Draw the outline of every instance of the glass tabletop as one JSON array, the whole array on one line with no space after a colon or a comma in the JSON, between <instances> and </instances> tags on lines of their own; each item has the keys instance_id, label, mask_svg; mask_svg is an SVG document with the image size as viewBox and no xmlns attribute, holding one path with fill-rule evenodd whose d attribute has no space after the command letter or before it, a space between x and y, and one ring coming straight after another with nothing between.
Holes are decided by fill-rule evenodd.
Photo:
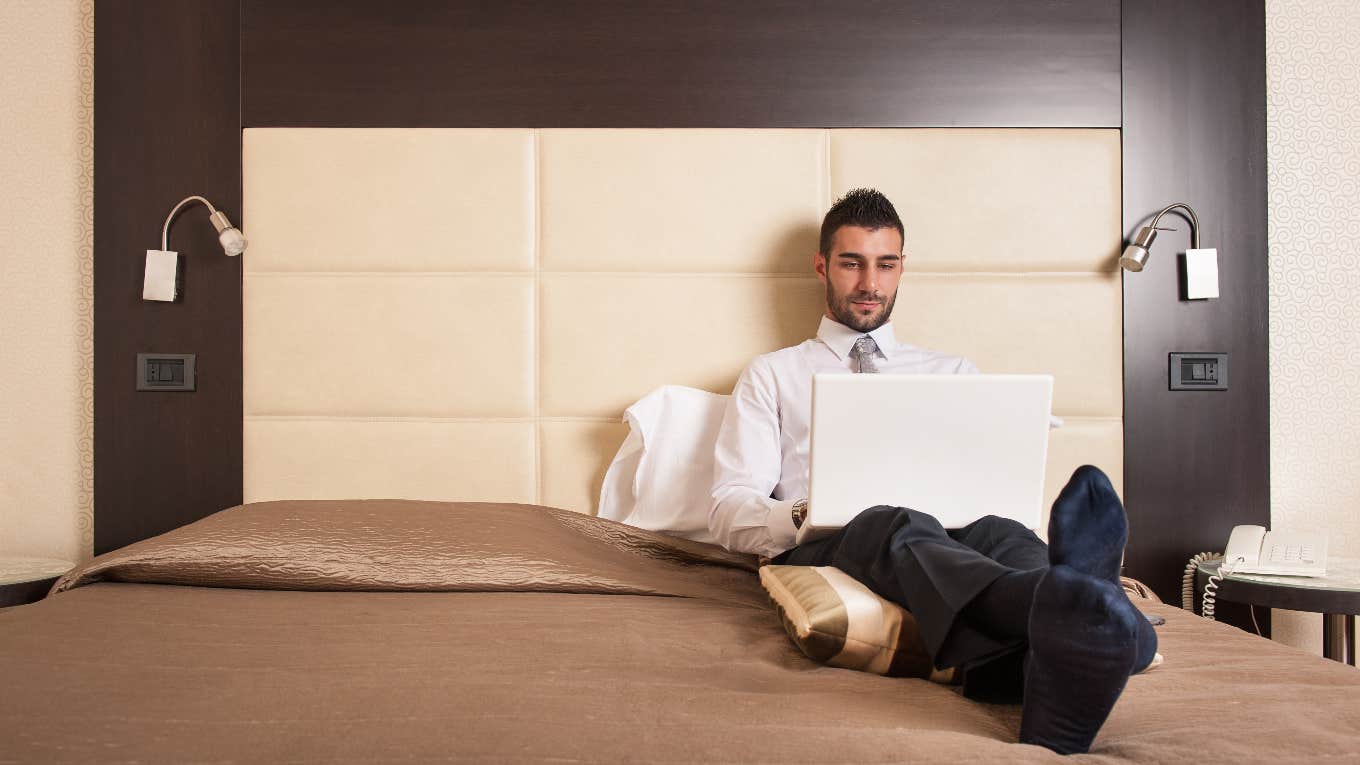
<instances>
[{"instance_id":1,"label":"glass tabletop","mask_svg":"<svg viewBox=\"0 0 1360 765\"><path fill-rule=\"evenodd\" d=\"M1281 587L1320 590L1360 592L1360 559L1356 559L1328 556L1326 565L1327 575L1323 577L1287 576L1255 574L1231 574L1224 577L1225 581L1238 580ZM1201 563L1207 574L1217 573L1220 561Z\"/></svg>"}]
</instances>

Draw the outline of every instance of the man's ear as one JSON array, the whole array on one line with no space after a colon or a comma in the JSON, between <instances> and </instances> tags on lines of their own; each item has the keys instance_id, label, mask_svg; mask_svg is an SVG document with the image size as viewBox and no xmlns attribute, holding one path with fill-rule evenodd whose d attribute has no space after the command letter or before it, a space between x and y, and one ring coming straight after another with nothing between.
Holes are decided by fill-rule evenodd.
<instances>
[{"instance_id":1,"label":"man's ear","mask_svg":"<svg viewBox=\"0 0 1360 765\"><path fill-rule=\"evenodd\" d=\"M820 281L825 284L827 279L826 266L828 259L824 257L821 253L813 253L814 270Z\"/></svg>"}]
</instances>

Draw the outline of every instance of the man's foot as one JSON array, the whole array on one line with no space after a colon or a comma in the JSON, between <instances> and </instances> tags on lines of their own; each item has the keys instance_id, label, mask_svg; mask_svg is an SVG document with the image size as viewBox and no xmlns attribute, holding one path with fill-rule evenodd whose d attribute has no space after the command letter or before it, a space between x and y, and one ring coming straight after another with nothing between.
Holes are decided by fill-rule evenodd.
<instances>
[{"instance_id":1,"label":"man's foot","mask_svg":"<svg viewBox=\"0 0 1360 765\"><path fill-rule=\"evenodd\" d=\"M1107 476L1095 466L1085 465L1076 470L1054 504L1049 524L1049 555L1052 565L1065 565L1089 576L1107 580L1122 588L1120 573L1124 548L1127 542L1127 519L1124 509ZM1156 658L1157 638L1152 626L1144 618L1139 621L1137 644L1138 652L1134 666L1134 673L1144 671Z\"/></svg>"},{"instance_id":2,"label":"man's foot","mask_svg":"<svg viewBox=\"0 0 1360 765\"><path fill-rule=\"evenodd\" d=\"M1038 585L1030 618L1020 742L1040 745L1062 754L1086 752L1118 699L1130 674L1137 670L1145 652L1149 662L1155 653L1156 637L1149 624L1128 599L1120 586L1062 564L1052 567Z\"/></svg>"},{"instance_id":3,"label":"man's foot","mask_svg":"<svg viewBox=\"0 0 1360 765\"><path fill-rule=\"evenodd\" d=\"M1127 539L1127 520L1123 507L1108 478L1096 467L1086 465L1077 469L1053 505L1049 527L1049 558L1052 565L1066 565L1084 574L1109 581L1118 586L1123 554Z\"/></svg>"}]
</instances>

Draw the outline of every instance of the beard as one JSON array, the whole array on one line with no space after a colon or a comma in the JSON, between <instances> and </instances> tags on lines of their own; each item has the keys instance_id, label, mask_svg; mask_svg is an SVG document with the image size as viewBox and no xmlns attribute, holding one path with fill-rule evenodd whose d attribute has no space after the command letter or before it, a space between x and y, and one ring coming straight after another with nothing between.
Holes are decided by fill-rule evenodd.
<instances>
[{"instance_id":1,"label":"beard","mask_svg":"<svg viewBox=\"0 0 1360 765\"><path fill-rule=\"evenodd\" d=\"M871 293L859 291L838 295L828 279L826 286L826 303L834 319L840 323L862 333L868 333L878 328L887 322L895 305L896 293L886 300L882 293ZM857 300L864 301L869 300L876 301L880 304L877 309L868 312L852 303Z\"/></svg>"}]
</instances>

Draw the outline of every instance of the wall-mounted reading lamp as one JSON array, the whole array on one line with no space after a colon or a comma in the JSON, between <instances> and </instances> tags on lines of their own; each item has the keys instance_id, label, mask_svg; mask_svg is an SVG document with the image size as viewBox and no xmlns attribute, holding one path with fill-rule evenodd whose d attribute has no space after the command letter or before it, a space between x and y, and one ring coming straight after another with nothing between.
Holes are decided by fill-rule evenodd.
<instances>
[{"instance_id":1,"label":"wall-mounted reading lamp","mask_svg":"<svg viewBox=\"0 0 1360 765\"><path fill-rule=\"evenodd\" d=\"M1200 248L1199 221L1193 209L1187 203L1177 202L1166 207L1156 214L1149 225L1142 228L1134 239L1126 246L1120 259L1120 265L1128 271L1137 272L1142 271L1150 255L1150 248L1158 231L1175 229L1161 228L1157 225L1162 217L1173 209L1182 208L1188 213L1191 225L1192 247L1185 252L1185 277L1186 299L1204 299L1219 297L1218 282L1217 253L1215 248Z\"/></svg>"},{"instance_id":2,"label":"wall-mounted reading lamp","mask_svg":"<svg viewBox=\"0 0 1360 765\"><path fill-rule=\"evenodd\" d=\"M143 300L172 302L177 299L179 291L179 253L168 250L168 230L173 219L189 202L200 202L210 210L209 219L219 234L219 240L227 256L238 256L246 249L248 242L242 233L232 225L224 213L214 208L210 202L201 196L191 196L182 200L171 210L164 223L160 250L147 250L147 256L144 280Z\"/></svg>"}]
</instances>

